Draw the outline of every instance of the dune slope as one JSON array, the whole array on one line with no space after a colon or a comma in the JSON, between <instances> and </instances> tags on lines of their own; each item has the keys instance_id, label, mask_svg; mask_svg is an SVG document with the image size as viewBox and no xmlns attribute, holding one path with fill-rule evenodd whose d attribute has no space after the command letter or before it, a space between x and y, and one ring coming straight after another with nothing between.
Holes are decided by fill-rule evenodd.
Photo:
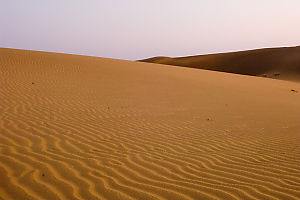
<instances>
[{"instance_id":1,"label":"dune slope","mask_svg":"<svg viewBox=\"0 0 300 200\"><path fill-rule=\"evenodd\" d=\"M300 46L296 47L273 48L253 50L237 52L205 55L184 57L173 58L167 57L158 57L146 59L141 61L145 62L165 64L179 66L218 71L240 74L266 77L270 78L287 80L300 81Z\"/></svg>"},{"instance_id":2,"label":"dune slope","mask_svg":"<svg viewBox=\"0 0 300 200\"><path fill-rule=\"evenodd\" d=\"M127 199L242 199L300 199L300 96L300 83L178 67L91 57L8 49L0 49L0 199L104 199L108 200Z\"/></svg>"}]
</instances>

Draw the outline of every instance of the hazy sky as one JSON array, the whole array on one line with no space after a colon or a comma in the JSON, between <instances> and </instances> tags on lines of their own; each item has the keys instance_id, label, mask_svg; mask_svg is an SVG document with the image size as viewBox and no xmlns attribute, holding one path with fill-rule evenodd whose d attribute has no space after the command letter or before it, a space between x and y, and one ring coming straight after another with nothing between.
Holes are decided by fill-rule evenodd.
<instances>
[{"instance_id":1,"label":"hazy sky","mask_svg":"<svg viewBox=\"0 0 300 200\"><path fill-rule=\"evenodd\" d=\"M39 50L81 54L124 59L136 59L161 55L170 56L181 56L240 50L265 47L288 46L300 45L300 0L159 0L0 0L0 47L6 47Z\"/></svg>"}]
</instances>

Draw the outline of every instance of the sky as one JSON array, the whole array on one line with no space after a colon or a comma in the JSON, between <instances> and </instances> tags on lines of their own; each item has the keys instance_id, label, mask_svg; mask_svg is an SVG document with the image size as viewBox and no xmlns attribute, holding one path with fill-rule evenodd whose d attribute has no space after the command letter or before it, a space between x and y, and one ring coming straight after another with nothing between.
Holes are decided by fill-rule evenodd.
<instances>
[{"instance_id":1,"label":"sky","mask_svg":"<svg viewBox=\"0 0 300 200\"><path fill-rule=\"evenodd\" d=\"M300 45L300 0L253 0L249 1L237 0L0 0L0 47L78 54L120 59L133 60L157 56L168 56L172 57L244 50L269 47L296 46Z\"/></svg>"}]
</instances>

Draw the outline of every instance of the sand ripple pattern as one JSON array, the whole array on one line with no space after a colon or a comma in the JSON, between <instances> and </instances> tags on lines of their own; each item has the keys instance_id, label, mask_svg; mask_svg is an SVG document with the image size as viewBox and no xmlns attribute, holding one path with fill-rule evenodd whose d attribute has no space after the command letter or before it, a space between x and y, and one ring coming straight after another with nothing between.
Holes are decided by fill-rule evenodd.
<instances>
[{"instance_id":1,"label":"sand ripple pattern","mask_svg":"<svg viewBox=\"0 0 300 200\"><path fill-rule=\"evenodd\" d=\"M243 200L250 199L274 199L295 200L300 198L300 99L299 94L289 92L289 87L300 88L299 84L211 72L149 64L79 56L6 49L0 49L0 199L50 199L129 200L138 199L145 200L156 199L173 200L212 199L216 200L227 199Z\"/></svg>"}]
</instances>

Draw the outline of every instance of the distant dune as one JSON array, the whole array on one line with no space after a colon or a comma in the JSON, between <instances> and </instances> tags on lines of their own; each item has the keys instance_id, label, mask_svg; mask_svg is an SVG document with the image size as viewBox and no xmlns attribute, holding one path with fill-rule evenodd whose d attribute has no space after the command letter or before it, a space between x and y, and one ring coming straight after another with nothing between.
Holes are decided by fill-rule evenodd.
<instances>
[{"instance_id":1,"label":"distant dune","mask_svg":"<svg viewBox=\"0 0 300 200\"><path fill-rule=\"evenodd\" d=\"M300 200L300 83L204 70L128 61L82 56L9 49L0 49L0 200L56 199L113 200L149 200L153 199L170 200L197 200L201 199L228 200L269 199ZM299 48L285 49L296 52ZM239 64L243 60L236 60ZM249 67L249 73L253 73Z\"/></svg>"},{"instance_id":2,"label":"distant dune","mask_svg":"<svg viewBox=\"0 0 300 200\"><path fill-rule=\"evenodd\" d=\"M157 57L146 59L141 61L145 62L165 64L179 66L218 71L240 74L247 75L267 77L271 78L287 80L300 81L300 46L297 47L271 48L227 53L194 56L173 58L165 57Z\"/></svg>"}]
</instances>

